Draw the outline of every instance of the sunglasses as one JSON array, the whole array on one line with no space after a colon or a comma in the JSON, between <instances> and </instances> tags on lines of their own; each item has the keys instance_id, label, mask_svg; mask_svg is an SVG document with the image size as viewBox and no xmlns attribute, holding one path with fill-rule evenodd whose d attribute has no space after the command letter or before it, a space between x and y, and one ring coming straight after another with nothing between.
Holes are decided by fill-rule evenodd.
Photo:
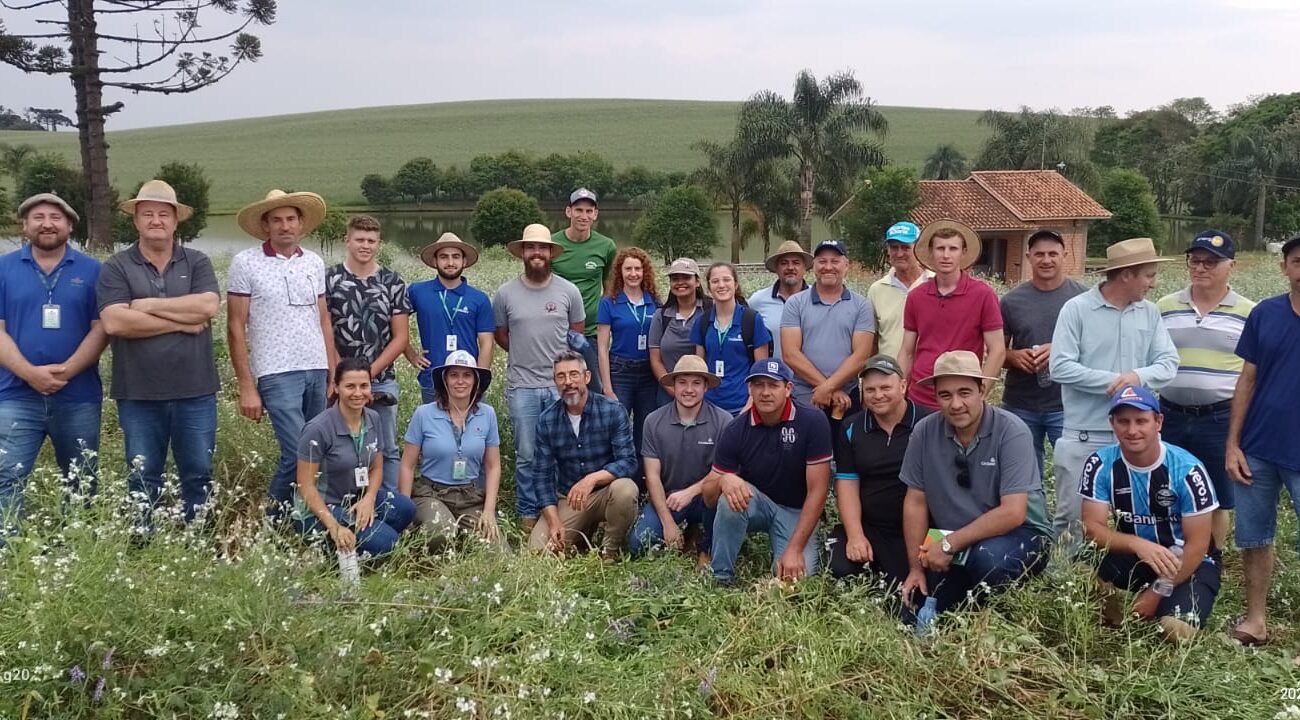
<instances>
[{"instance_id":1,"label":"sunglasses","mask_svg":"<svg viewBox=\"0 0 1300 720\"><path fill-rule=\"evenodd\" d=\"M956 478L957 484L964 489L969 489L971 485L970 471L968 457L964 454L959 454L956 458L957 477Z\"/></svg>"}]
</instances>

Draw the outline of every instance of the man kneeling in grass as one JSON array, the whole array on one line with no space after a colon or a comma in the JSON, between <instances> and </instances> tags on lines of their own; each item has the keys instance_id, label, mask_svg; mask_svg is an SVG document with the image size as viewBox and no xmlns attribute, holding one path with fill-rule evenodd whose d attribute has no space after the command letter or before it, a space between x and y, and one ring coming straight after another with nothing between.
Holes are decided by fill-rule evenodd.
<instances>
[{"instance_id":1,"label":"man kneeling in grass","mask_svg":"<svg viewBox=\"0 0 1300 720\"><path fill-rule=\"evenodd\" d=\"M1097 571L1104 590L1103 622L1114 627L1122 621L1122 600L1116 587L1139 591L1133 609L1140 618L1156 619L1168 639L1176 642L1190 639L1210 615L1220 584L1219 550L1212 543L1213 511L1219 506L1206 468L1190 453L1159 439L1163 419L1158 401L1149 389L1131 385L1122 387L1111 399L1110 422L1118 442L1093 453L1085 463L1079 491L1085 500L1082 513L1086 537L1106 551ZM1113 530L1108 519L1113 513L1116 522Z\"/></svg>"}]
</instances>

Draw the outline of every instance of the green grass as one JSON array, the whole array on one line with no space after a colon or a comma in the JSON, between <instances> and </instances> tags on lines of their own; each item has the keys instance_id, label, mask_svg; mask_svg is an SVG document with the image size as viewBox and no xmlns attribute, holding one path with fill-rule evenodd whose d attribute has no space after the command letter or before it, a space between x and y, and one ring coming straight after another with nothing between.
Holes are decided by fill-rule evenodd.
<instances>
[{"instance_id":1,"label":"green grass","mask_svg":"<svg viewBox=\"0 0 1300 720\"><path fill-rule=\"evenodd\" d=\"M332 203L361 204L359 180L371 171L391 176L410 157L428 156L444 167L455 162L464 170L472 156L518 148L541 155L589 150L605 155L617 169L639 164L659 171L689 171L701 164L701 156L689 148L696 140L725 140L732 134L739 103L649 100L503 100L366 108L108 132L111 179L124 194L172 159L199 163L212 181L211 206L214 211L231 211L262 197L271 186L319 191ZM987 133L975 123L978 111L882 107L891 127L884 145L892 161L920 169L924 159L941 142L952 142L972 157ZM79 167L75 132L48 133L0 131L0 143L25 143L62 153Z\"/></svg>"},{"instance_id":2,"label":"green grass","mask_svg":"<svg viewBox=\"0 0 1300 720\"><path fill-rule=\"evenodd\" d=\"M663 555L606 566L592 555L562 560L519 554L498 555L474 546L432 557L409 538L392 561L365 577L359 593L344 595L322 551L260 526L256 509L276 460L271 428L241 420L225 357L219 360L226 388L219 397L216 511L210 532L167 528L145 547L134 546L120 507L124 492L122 439L111 402L105 405L102 495L90 509L64 513L49 458L43 459L30 481L28 523L0 559L0 718L555 718L1070 718L1157 717L1214 719L1287 717L1281 692L1300 685L1291 661L1298 638L1292 626L1300 599L1293 516L1282 513L1279 567L1269 602L1275 644L1257 651L1233 647L1223 633L1242 605L1238 552L1226 552L1223 589L1209 627L1190 647L1169 647L1147 624L1131 623L1116 632L1099 628L1095 582L1084 568L1060 564L1027 586L1004 594L982 611L945 616L935 638L919 642L898 625L871 584L840 586L821 576L788 589L769 582L762 540L751 540L741 558L739 590L720 590L695 574L688 558ZM1257 298L1284 290L1275 262L1246 257L1233 285ZM519 264L494 247L475 269L475 283L493 288L516 273ZM510 422L503 420L506 526L515 547L522 542L512 515ZM413 374L403 362L403 426L417 400ZM488 399L504 415L502 361ZM423 278L426 270L404 256L395 265L408 278ZM1160 293L1177 288L1184 270L1163 270ZM768 276L743 277L745 288L755 290ZM870 276L857 274L850 284L864 290Z\"/></svg>"}]
</instances>

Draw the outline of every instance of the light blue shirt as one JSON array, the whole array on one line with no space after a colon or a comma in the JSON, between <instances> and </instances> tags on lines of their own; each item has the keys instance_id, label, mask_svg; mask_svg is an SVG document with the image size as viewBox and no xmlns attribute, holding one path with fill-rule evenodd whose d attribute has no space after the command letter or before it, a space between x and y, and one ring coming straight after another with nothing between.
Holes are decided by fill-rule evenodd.
<instances>
[{"instance_id":1,"label":"light blue shirt","mask_svg":"<svg viewBox=\"0 0 1300 720\"><path fill-rule=\"evenodd\" d=\"M773 352L772 357L784 360L781 353L780 328L786 300L778 291L779 280L771 286L760 289L747 299L749 306L758 312L773 339ZM806 281L802 289L808 288Z\"/></svg>"},{"instance_id":2,"label":"light blue shirt","mask_svg":"<svg viewBox=\"0 0 1300 720\"><path fill-rule=\"evenodd\" d=\"M450 415L434 401L420 406L413 415L405 436L406 443L420 446L420 475L432 481L447 485L467 485L472 483L482 487L486 483L481 473L487 447L499 447L500 441L497 417L493 407L483 402L467 418L461 443L458 450ZM453 462L459 456L466 460L466 473L464 479L453 479Z\"/></svg>"},{"instance_id":3,"label":"light blue shirt","mask_svg":"<svg viewBox=\"0 0 1300 720\"><path fill-rule=\"evenodd\" d=\"M822 375L829 378L852 352L853 336L859 333L874 333L876 329L874 309L868 299L844 287L840 297L830 304L824 302L814 285L794 295L785 303L781 324L782 328L795 327L801 330L801 350L804 355ZM793 394L796 399L809 404L814 387L796 374ZM840 389L853 396L858 382L853 378Z\"/></svg>"},{"instance_id":4,"label":"light blue shirt","mask_svg":"<svg viewBox=\"0 0 1300 720\"><path fill-rule=\"evenodd\" d=\"M1176 378L1179 362L1179 355L1155 304L1145 300L1130 304L1121 310L1104 299L1099 285L1067 301L1060 312L1053 335L1050 362L1051 379L1061 385L1065 431L1110 432L1107 388L1122 372L1135 371L1145 387L1157 390Z\"/></svg>"}]
</instances>

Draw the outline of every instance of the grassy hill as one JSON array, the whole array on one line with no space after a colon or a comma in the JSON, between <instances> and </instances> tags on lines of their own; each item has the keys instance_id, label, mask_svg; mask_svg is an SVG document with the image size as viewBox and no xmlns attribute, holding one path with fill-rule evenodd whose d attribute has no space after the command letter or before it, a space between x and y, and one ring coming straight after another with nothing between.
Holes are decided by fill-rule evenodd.
<instances>
[{"instance_id":1,"label":"grassy hill","mask_svg":"<svg viewBox=\"0 0 1300 720\"><path fill-rule=\"evenodd\" d=\"M262 196L271 186L315 190L334 203L361 203L359 180L368 173L392 174L407 158L429 156L442 167L454 163L464 168L473 156L516 148L540 154L591 150L605 155L617 168L638 164L657 170L691 170L702 160L689 146L700 139L725 140L732 133L739 102L600 100L505 100L376 107L108 132L112 181L124 194L167 161L180 160L201 164L212 181L212 210L232 210ZM976 124L977 111L897 107L882 107L891 127L885 146L891 161L920 169L925 156L941 142L952 142L969 155L974 155L987 132ZM0 143L28 143L43 151L60 151L76 164L77 148L75 133L0 132Z\"/></svg>"}]
</instances>

